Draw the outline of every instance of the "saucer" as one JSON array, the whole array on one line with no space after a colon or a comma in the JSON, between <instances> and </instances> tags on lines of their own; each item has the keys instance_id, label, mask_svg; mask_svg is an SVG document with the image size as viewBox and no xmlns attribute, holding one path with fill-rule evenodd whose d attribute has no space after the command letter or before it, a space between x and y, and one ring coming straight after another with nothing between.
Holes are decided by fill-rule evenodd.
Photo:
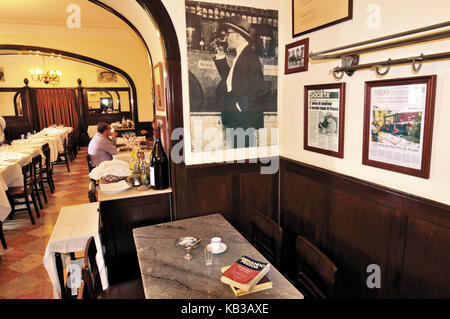
<instances>
[{"instance_id":1,"label":"saucer","mask_svg":"<svg viewBox=\"0 0 450 319\"><path fill-rule=\"evenodd\" d=\"M212 250L212 254L219 254L224 252L228 249L227 248L226 244L222 243L221 242L221 246L220 248L216 250ZM207 247L211 247L211 244L208 244Z\"/></svg>"}]
</instances>

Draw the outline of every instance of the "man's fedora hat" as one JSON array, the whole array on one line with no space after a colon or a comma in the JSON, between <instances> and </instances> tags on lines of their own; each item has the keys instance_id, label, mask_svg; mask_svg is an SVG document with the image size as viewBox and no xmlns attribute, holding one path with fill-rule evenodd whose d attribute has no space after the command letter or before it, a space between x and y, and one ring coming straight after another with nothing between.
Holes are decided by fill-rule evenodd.
<instances>
[{"instance_id":1,"label":"man's fedora hat","mask_svg":"<svg viewBox=\"0 0 450 319\"><path fill-rule=\"evenodd\" d=\"M231 17L230 21L229 21L222 23L222 26L228 27L233 29L235 30L247 39L252 40L253 40L253 38L250 34L251 24L246 20L239 16L235 15L235 16Z\"/></svg>"}]
</instances>

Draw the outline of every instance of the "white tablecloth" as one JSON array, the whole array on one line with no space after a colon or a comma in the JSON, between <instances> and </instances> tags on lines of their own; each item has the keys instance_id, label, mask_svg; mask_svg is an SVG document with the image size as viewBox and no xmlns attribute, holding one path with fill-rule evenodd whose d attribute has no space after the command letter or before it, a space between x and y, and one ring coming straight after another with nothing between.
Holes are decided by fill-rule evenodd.
<instances>
[{"instance_id":1,"label":"white tablecloth","mask_svg":"<svg viewBox=\"0 0 450 319\"><path fill-rule=\"evenodd\" d=\"M32 158L40 154L41 150L35 146L15 145L13 146L4 146L0 147L0 220L4 221L10 213L11 207L7 197L6 192L10 186L23 186L23 180L22 171L21 167L31 162Z\"/></svg>"},{"instance_id":2,"label":"white tablecloth","mask_svg":"<svg viewBox=\"0 0 450 319\"><path fill-rule=\"evenodd\" d=\"M103 289L108 288L107 271L104 261L102 245L100 240L99 231L99 202L62 207L46 249L43 261L45 267L48 273L53 286L53 294L55 299L61 298L61 294L60 285L58 277L55 259L55 253L68 254L72 252L83 251L85 250L87 242L90 237L94 237L95 242L97 249L97 253L96 260L100 273ZM67 264L68 255L62 260Z\"/></svg>"}]
</instances>

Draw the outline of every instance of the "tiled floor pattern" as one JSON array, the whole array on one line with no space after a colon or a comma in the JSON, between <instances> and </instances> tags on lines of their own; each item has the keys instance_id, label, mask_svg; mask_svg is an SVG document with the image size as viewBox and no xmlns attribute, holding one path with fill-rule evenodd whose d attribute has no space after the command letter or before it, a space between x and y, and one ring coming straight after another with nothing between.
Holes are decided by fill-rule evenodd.
<instances>
[{"instance_id":1,"label":"tiled floor pattern","mask_svg":"<svg viewBox=\"0 0 450 319\"><path fill-rule=\"evenodd\" d=\"M48 203L43 202L44 208L40 210L41 217L37 218L33 209L36 224L32 225L26 211L15 213L12 220L7 219L3 225L5 237L9 248L5 250L0 244L0 299L52 299L52 287L46 270L42 262L45 249L59 214L61 207L80 204L89 202L88 197L89 172L86 159L87 147L82 147L74 161L70 165L70 174L65 165L57 165L54 169L55 194L51 194L47 183L45 186Z\"/></svg>"}]
</instances>

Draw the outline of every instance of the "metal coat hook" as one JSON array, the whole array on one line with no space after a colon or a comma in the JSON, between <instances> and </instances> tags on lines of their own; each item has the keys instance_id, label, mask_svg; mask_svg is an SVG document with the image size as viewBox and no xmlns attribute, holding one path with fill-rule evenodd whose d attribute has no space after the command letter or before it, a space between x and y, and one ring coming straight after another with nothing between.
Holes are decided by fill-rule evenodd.
<instances>
[{"instance_id":1,"label":"metal coat hook","mask_svg":"<svg viewBox=\"0 0 450 319\"><path fill-rule=\"evenodd\" d=\"M419 72L423 63L423 54L422 52L419 58L418 57L419 62L417 66L416 65L416 58L413 58L411 66L414 73L415 71L415 73Z\"/></svg>"},{"instance_id":2,"label":"metal coat hook","mask_svg":"<svg viewBox=\"0 0 450 319\"><path fill-rule=\"evenodd\" d=\"M343 78L344 72L345 71L340 71L332 70L334 71L330 71L332 72L335 79L339 80Z\"/></svg>"},{"instance_id":3,"label":"metal coat hook","mask_svg":"<svg viewBox=\"0 0 450 319\"><path fill-rule=\"evenodd\" d=\"M376 73L381 76L386 75L389 71L391 66L390 63L391 59L389 58L386 64L386 70L384 72L380 72L380 67L384 66L382 65L377 65L376 68Z\"/></svg>"}]
</instances>

